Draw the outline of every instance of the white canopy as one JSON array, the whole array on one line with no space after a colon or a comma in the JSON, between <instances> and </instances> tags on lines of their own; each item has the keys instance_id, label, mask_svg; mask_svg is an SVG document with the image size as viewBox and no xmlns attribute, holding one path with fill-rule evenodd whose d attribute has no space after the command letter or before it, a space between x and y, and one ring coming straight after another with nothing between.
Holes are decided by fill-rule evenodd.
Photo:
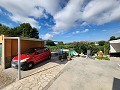
<instances>
[{"instance_id":1,"label":"white canopy","mask_svg":"<svg viewBox=\"0 0 120 90\"><path fill-rule=\"evenodd\" d=\"M111 43L120 43L120 39L116 40L108 41Z\"/></svg>"}]
</instances>

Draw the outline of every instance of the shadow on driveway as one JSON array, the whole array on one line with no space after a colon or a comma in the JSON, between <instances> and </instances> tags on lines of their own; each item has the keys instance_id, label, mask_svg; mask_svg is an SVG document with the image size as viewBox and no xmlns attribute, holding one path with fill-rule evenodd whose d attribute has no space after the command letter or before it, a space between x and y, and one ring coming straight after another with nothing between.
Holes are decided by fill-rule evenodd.
<instances>
[{"instance_id":1,"label":"shadow on driveway","mask_svg":"<svg viewBox=\"0 0 120 90\"><path fill-rule=\"evenodd\" d=\"M67 63L67 60L62 62L60 60L58 60L58 57L52 57L50 60L45 60L45 61L43 61L35 65L31 70L27 70L27 71L22 71L22 73L24 73L24 74L22 74L22 78L25 78L30 76L41 72L46 70L51 69L62 64L66 64ZM46 64L52 64L52 63L57 63L58 64L52 65L51 66ZM32 72L26 75L25 73L27 72ZM24 75L25 74L25 75Z\"/></svg>"}]
</instances>

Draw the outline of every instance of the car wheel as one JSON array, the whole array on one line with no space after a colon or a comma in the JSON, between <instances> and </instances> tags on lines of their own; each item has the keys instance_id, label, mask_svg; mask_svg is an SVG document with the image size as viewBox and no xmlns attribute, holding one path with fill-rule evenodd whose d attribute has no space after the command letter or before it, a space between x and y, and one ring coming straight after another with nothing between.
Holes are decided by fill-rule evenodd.
<instances>
[{"instance_id":1,"label":"car wheel","mask_svg":"<svg viewBox=\"0 0 120 90\"><path fill-rule=\"evenodd\" d=\"M28 66L28 69L31 69L34 65L34 63L33 62L29 62L27 66Z\"/></svg>"},{"instance_id":2,"label":"car wheel","mask_svg":"<svg viewBox=\"0 0 120 90\"><path fill-rule=\"evenodd\" d=\"M28 70L28 67L26 66L24 67L22 67L23 72L24 71Z\"/></svg>"},{"instance_id":3,"label":"car wheel","mask_svg":"<svg viewBox=\"0 0 120 90\"><path fill-rule=\"evenodd\" d=\"M62 58L61 54L59 57L59 60L63 59Z\"/></svg>"},{"instance_id":4,"label":"car wheel","mask_svg":"<svg viewBox=\"0 0 120 90\"><path fill-rule=\"evenodd\" d=\"M50 56L49 54L48 59L51 59L51 55Z\"/></svg>"}]
</instances>

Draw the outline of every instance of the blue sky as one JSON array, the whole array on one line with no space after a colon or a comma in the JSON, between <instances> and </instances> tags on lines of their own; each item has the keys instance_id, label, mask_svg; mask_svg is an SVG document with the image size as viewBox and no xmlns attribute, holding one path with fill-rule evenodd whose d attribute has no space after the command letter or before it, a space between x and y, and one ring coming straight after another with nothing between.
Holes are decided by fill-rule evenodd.
<instances>
[{"instance_id":1,"label":"blue sky","mask_svg":"<svg viewBox=\"0 0 120 90\"><path fill-rule=\"evenodd\" d=\"M104 40L108 40L110 36L120 36L120 0L109 0L109 3L108 0L34 0L25 0L23 3L23 0L0 0L0 23L1 23L10 27L14 27L19 25L22 23L30 23L32 26L37 28L40 34L39 35L40 38L67 42L80 41L93 41Z\"/></svg>"}]
</instances>

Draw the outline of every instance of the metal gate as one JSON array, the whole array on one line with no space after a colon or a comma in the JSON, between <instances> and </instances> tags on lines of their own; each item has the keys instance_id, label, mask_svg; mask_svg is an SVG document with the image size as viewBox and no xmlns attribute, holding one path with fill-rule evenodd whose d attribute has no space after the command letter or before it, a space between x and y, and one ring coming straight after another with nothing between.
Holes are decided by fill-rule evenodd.
<instances>
[{"instance_id":1,"label":"metal gate","mask_svg":"<svg viewBox=\"0 0 120 90\"><path fill-rule=\"evenodd\" d=\"M2 44L0 44L0 65L1 65L2 53Z\"/></svg>"}]
</instances>

